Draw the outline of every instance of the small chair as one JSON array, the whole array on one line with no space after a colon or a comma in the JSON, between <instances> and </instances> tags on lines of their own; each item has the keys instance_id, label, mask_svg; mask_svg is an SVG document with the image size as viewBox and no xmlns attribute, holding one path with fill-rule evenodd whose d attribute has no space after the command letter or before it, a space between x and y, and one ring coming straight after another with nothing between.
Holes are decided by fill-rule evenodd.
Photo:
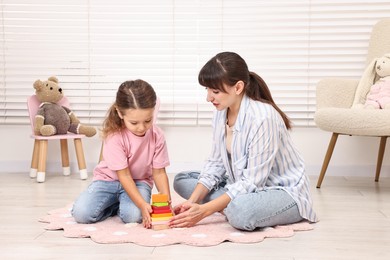
<instances>
[{"instance_id":1,"label":"small chair","mask_svg":"<svg viewBox=\"0 0 390 260\"><path fill-rule=\"evenodd\" d=\"M317 184L317 188L320 188L333 152L337 139L339 135L346 135L380 137L380 142L377 163L375 181L377 182L379 178L387 139L390 135L390 110L386 109L351 109L359 82L359 80L351 79L330 78L321 80L317 85L316 92L317 109L314 118L316 124L321 130L332 132L332 136L327 150L320 174ZM375 24L372 30L370 38L366 63L369 64L372 60L390 52L390 19L386 18Z\"/></svg>"},{"instance_id":2,"label":"small chair","mask_svg":"<svg viewBox=\"0 0 390 260\"><path fill-rule=\"evenodd\" d=\"M35 135L34 128L35 116L40 106L40 102L34 94L28 98L27 104L32 132L31 138L34 138L34 145L31 164L30 175L31 178L37 178L37 182L41 183L45 181L46 162L47 156L48 140L60 140L61 154L63 173L66 176L70 175L68 147L67 139L73 139L75 147L79 170L80 172L80 178L84 180L88 178L88 173L86 167L85 159L81 139L86 136L82 134L76 134L70 133L58 135L48 136ZM66 107L70 107L68 99L65 96L57 103Z\"/></svg>"}]
</instances>

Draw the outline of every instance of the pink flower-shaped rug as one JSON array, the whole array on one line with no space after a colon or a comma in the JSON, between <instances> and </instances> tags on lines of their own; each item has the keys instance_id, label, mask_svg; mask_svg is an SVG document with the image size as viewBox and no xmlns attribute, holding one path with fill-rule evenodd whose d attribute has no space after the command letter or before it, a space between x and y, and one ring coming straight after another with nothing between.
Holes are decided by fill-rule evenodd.
<instances>
[{"instance_id":1,"label":"pink flower-shaped rug","mask_svg":"<svg viewBox=\"0 0 390 260\"><path fill-rule=\"evenodd\" d=\"M151 229L146 229L140 224L135 223L125 224L117 216L109 218L104 221L93 224L77 224L72 217L70 212L72 205L66 207L50 211L47 215L39 219L40 222L49 223L44 229L51 230L64 230L64 236L72 238L86 238L90 237L95 243L134 243L143 246L163 246L175 244L183 244L195 246L214 246L226 241L237 243L255 243L263 241L266 238L283 238L293 236L295 231L299 231L312 230L314 225L307 222L302 222L290 225L279 226L257 230L258 231L248 232L238 230L230 226L223 215L216 213L204 219L195 226L190 228L175 228L156 231Z\"/></svg>"}]
</instances>

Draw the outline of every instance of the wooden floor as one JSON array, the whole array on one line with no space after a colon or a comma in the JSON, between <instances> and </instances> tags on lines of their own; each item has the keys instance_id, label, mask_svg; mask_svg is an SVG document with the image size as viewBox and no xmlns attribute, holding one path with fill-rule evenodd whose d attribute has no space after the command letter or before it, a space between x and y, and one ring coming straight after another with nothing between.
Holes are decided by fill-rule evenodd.
<instances>
[{"instance_id":1,"label":"wooden floor","mask_svg":"<svg viewBox=\"0 0 390 260\"><path fill-rule=\"evenodd\" d=\"M294 237L283 239L266 239L262 242L255 244L238 244L227 242L211 247L197 247L178 245L162 247L142 247L130 243L109 245L92 242L89 238L65 238L62 231L44 231L45 224L37 221L39 217L44 216L50 210L62 207L75 199L82 190L90 183L90 179L83 181L78 179L76 174L66 177L49 173L45 183L39 184L29 178L27 173L22 174L14 173L0 173L0 259L133 259L140 260L144 259L167 260L198 259L211 259L215 260L240 259L244 260L259 259L288 260L319 259L390 259L390 178L382 178L379 183L374 183L373 178L349 177L338 177L326 176L321 189L315 189L316 177L311 178L311 186L316 210L321 220L315 227L314 231L298 232Z\"/></svg>"}]
</instances>

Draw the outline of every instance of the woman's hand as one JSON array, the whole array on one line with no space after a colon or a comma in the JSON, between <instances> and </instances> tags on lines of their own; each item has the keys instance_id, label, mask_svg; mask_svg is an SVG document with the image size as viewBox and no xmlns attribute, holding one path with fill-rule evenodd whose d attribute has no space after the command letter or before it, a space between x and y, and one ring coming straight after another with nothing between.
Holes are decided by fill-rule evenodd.
<instances>
[{"instance_id":1,"label":"woman's hand","mask_svg":"<svg viewBox=\"0 0 390 260\"><path fill-rule=\"evenodd\" d=\"M145 204L141 209L142 219L142 223L145 228L151 228L152 226L151 216L150 214L152 213L152 209L150 204L145 203Z\"/></svg>"},{"instance_id":2,"label":"woman's hand","mask_svg":"<svg viewBox=\"0 0 390 260\"><path fill-rule=\"evenodd\" d=\"M177 215L185 211L185 209L184 211L185 207L181 206L186 203L191 203L188 201L185 202L183 202L175 206L172 210L175 215Z\"/></svg>"},{"instance_id":3,"label":"woman's hand","mask_svg":"<svg viewBox=\"0 0 390 260\"><path fill-rule=\"evenodd\" d=\"M192 202L191 198L183 203L178 205L174 209L174 213L176 214L169 222L169 227L192 227L201 220L206 217L216 212L222 212L227 206L231 200L229 196L225 193L217 198L204 204L199 204Z\"/></svg>"},{"instance_id":4,"label":"woman's hand","mask_svg":"<svg viewBox=\"0 0 390 260\"><path fill-rule=\"evenodd\" d=\"M196 203L192 203L188 201L185 202L179 205L174 208L175 216L171 218L169 222L169 226L173 228L178 227L191 227L193 226L205 217L205 213L202 206Z\"/></svg>"}]
</instances>

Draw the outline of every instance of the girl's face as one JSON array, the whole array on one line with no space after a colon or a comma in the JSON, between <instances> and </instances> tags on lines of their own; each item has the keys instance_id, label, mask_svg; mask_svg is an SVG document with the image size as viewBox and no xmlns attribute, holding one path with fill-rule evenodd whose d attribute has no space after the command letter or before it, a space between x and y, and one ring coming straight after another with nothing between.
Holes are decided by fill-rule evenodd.
<instances>
[{"instance_id":1,"label":"girl's face","mask_svg":"<svg viewBox=\"0 0 390 260\"><path fill-rule=\"evenodd\" d=\"M217 110L223 110L227 108L230 108L234 106L241 100L241 95L239 94L243 91L237 89L237 84L233 86L228 86L224 84L224 87L227 92L227 93L221 91L216 89L211 89L206 87L207 92L207 96L206 100L214 105Z\"/></svg>"},{"instance_id":2,"label":"girl's face","mask_svg":"<svg viewBox=\"0 0 390 260\"><path fill-rule=\"evenodd\" d=\"M125 125L127 129L137 136L144 136L147 131L152 127L153 122L154 108L149 108L151 109L128 109L126 110L124 115L122 115L118 110L118 113L121 119L123 119Z\"/></svg>"}]
</instances>

